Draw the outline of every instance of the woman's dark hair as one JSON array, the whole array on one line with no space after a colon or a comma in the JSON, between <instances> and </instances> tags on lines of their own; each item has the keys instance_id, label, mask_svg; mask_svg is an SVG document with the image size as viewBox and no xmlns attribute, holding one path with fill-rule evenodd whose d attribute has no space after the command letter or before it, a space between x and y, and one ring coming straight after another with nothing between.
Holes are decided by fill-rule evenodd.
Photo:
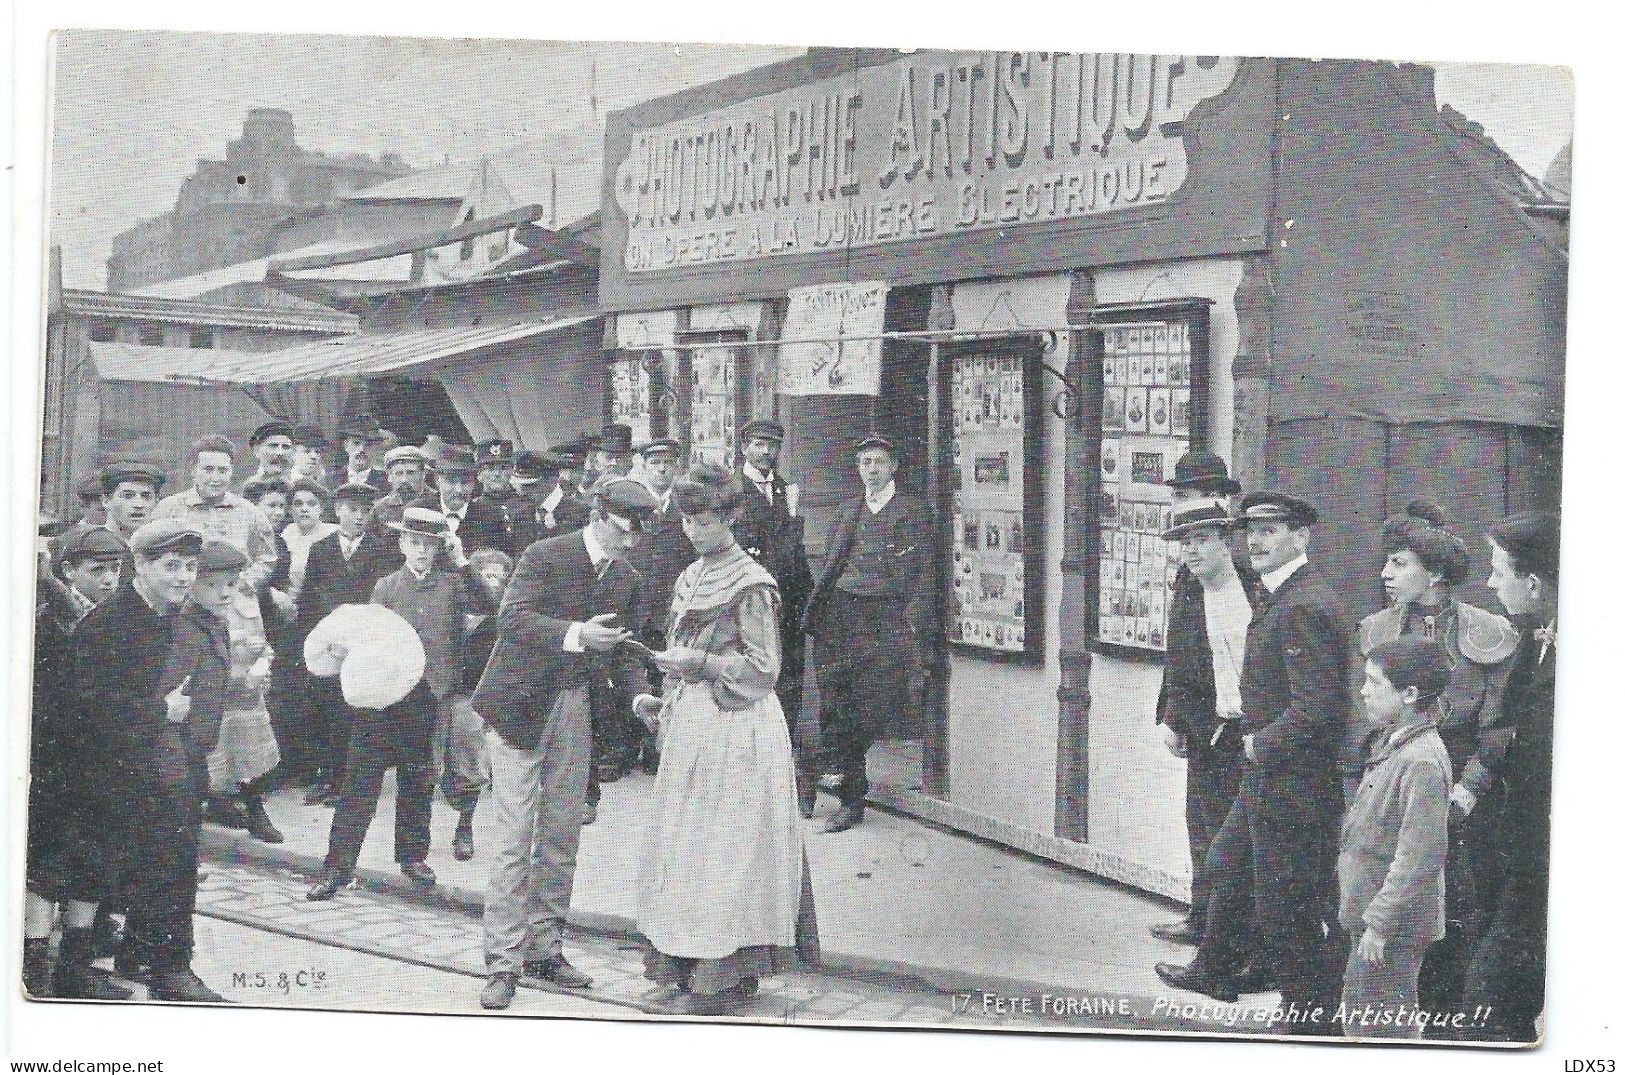
<instances>
[{"instance_id":1,"label":"woman's dark hair","mask_svg":"<svg viewBox=\"0 0 1625 1075\"><path fill-rule=\"evenodd\" d=\"M1385 555L1391 555L1407 549L1415 555L1426 570L1439 574L1445 584L1453 586L1465 581L1471 570L1471 558L1465 542L1448 528L1444 511L1432 501L1417 499L1406 505L1405 514L1389 518L1383 525L1382 534Z\"/></svg>"},{"instance_id":2,"label":"woman's dark hair","mask_svg":"<svg viewBox=\"0 0 1625 1075\"><path fill-rule=\"evenodd\" d=\"M731 514L738 508L742 498L742 487L731 472L710 464L697 464L673 484L672 497L681 513L691 515L712 511L721 514Z\"/></svg>"},{"instance_id":3,"label":"woman's dark hair","mask_svg":"<svg viewBox=\"0 0 1625 1075\"><path fill-rule=\"evenodd\" d=\"M283 493L290 501L292 491L288 483L282 480L270 479L263 479L247 482L242 491L242 495L245 500L257 505L260 499L268 493L277 492Z\"/></svg>"},{"instance_id":4,"label":"woman's dark hair","mask_svg":"<svg viewBox=\"0 0 1625 1075\"><path fill-rule=\"evenodd\" d=\"M1546 583L1555 584L1558 578L1560 526L1556 514L1542 511L1532 511L1516 514L1492 526L1487 536L1506 552L1512 563L1513 570L1520 575L1534 575Z\"/></svg>"},{"instance_id":5,"label":"woman's dark hair","mask_svg":"<svg viewBox=\"0 0 1625 1075\"><path fill-rule=\"evenodd\" d=\"M1439 642L1419 635L1403 635L1374 647L1367 658L1377 665L1395 689L1400 691L1413 686L1419 691L1418 708L1428 708L1441 696L1450 683L1452 670L1449 654Z\"/></svg>"},{"instance_id":6,"label":"woman's dark hair","mask_svg":"<svg viewBox=\"0 0 1625 1075\"><path fill-rule=\"evenodd\" d=\"M304 492L312 494L324 505L328 504L331 495L326 486L308 477L301 476L287 484L290 506L295 493Z\"/></svg>"}]
</instances>

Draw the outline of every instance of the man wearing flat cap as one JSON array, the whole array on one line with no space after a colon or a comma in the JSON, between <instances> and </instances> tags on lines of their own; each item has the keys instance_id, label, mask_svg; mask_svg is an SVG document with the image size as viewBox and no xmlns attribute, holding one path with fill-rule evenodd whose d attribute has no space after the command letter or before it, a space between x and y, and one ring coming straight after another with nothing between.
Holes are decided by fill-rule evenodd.
<instances>
[{"instance_id":1,"label":"man wearing flat cap","mask_svg":"<svg viewBox=\"0 0 1625 1075\"><path fill-rule=\"evenodd\" d=\"M894 714L910 705L909 676L925 647L934 645L940 632L933 578L933 526L923 498L896 488L897 451L890 439L870 434L854 450L863 492L843 505L836 519L825 564L808 602L804 630L818 641L813 654L821 699L820 736L831 770L840 778L840 809L826 821L825 832L844 832L862 821L867 793L866 754Z\"/></svg>"},{"instance_id":2,"label":"man wearing flat cap","mask_svg":"<svg viewBox=\"0 0 1625 1075\"><path fill-rule=\"evenodd\" d=\"M798 730L806 650L802 619L813 581L803 538L803 520L797 513L798 488L786 482L776 469L785 435L782 425L772 420L756 419L743 426L740 437L743 460L736 474L744 493L734 531L739 546L758 560L778 583L781 602L781 672L775 690L789 725L796 765L799 807L803 815L810 818L816 793L814 766Z\"/></svg>"},{"instance_id":3,"label":"man wearing flat cap","mask_svg":"<svg viewBox=\"0 0 1625 1075\"><path fill-rule=\"evenodd\" d=\"M241 582L245 590L259 591L270 578L278 559L278 550L269 520L257 506L231 491L236 447L225 436L211 435L193 442L187 456L193 486L163 499L152 513L153 520L176 520L210 539L221 540L233 545L248 556L250 563L242 574Z\"/></svg>"},{"instance_id":4,"label":"man wearing flat cap","mask_svg":"<svg viewBox=\"0 0 1625 1075\"><path fill-rule=\"evenodd\" d=\"M179 519L159 519L142 526L131 538L136 576L82 620L73 635L71 663L74 697L85 722L84 755L101 777L87 781L90 794L97 796L109 844L125 868L120 887L128 908L124 947L117 962L124 971L148 967L149 993L154 999L211 1002L222 1000L191 972L195 865L189 883L170 867L199 803L184 740L184 724L190 704L186 683L164 683L180 606L187 600L196 575L204 537Z\"/></svg>"},{"instance_id":5,"label":"man wearing flat cap","mask_svg":"<svg viewBox=\"0 0 1625 1075\"><path fill-rule=\"evenodd\" d=\"M570 965L563 953L563 928L569 905L592 752L589 684L606 678L633 697L648 690L645 663L621 643L633 636L641 606L640 577L626 562L654 512L655 498L633 479L609 477L595 487L591 522L582 530L532 543L524 552L499 610L495 647L471 702L486 723L490 758L495 854L485 905L485 956L489 979L480 999L483 1008L507 1008L521 973L571 988L587 988L592 980Z\"/></svg>"},{"instance_id":6,"label":"man wearing flat cap","mask_svg":"<svg viewBox=\"0 0 1625 1075\"><path fill-rule=\"evenodd\" d=\"M1207 851L1233 804L1245 764L1239 723L1242 712L1240 677L1253 608L1261 596L1258 578L1244 557L1237 556L1231 541L1236 525L1223 498L1199 497L1175 500L1171 525L1162 538L1178 546L1182 568L1173 588L1168 618L1167 651L1156 716L1169 751L1186 762L1185 817L1192 868L1190 913L1186 919L1152 926L1154 936L1179 944L1198 944L1204 934L1210 877L1207 870Z\"/></svg>"},{"instance_id":7,"label":"man wearing flat cap","mask_svg":"<svg viewBox=\"0 0 1625 1075\"><path fill-rule=\"evenodd\" d=\"M1281 1006L1333 1009L1336 989L1328 970L1328 930L1342 802L1338 758L1346 721L1348 663L1352 648L1352 629L1332 592L1309 562L1310 529L1319 518L1313 505L1286 493L1264 491L1247 494L1240 502L1249 558L1265 589L1248 630L1240 681L1242 747L1247 763L1234 804L1209 849L1207 869L1211 876L1205 936L1191 965L1157 964L1158 975L1171 985L1234 1001L1250 924L1259 960L1267 963L1282 994ZM1342 1028L1328 1021L1289 1024L1292 1033L1337 1035Z\"/></svg>"},{"instance_id":8,"label":"man wearing flat cap","mask_svg":"<svg viewBox=\"0 0 1625 1075\"><path fill-rule=\"evenodd\" d=\"M282 418L274 418L258 426L250 435L249 447L258 464L258 470L243 484L287 482L290 478L295 445L293 438L294 428L292 422Z\"/></svg>"},{"instance_id":9,"label":"man wearing flat cap","mask_svg":"<svg viewBox=\"0 0 1625 1075\"><path fill-rule=\"evenodd\" d=\"M467 519L459 531L465 548L471 552L483 548L497 549L516 560L535 537L536 503L514 487L515 455L512 442L500 438L481 443L476 449L481 491L469 506Z\"/></svg>"}]
</instances>

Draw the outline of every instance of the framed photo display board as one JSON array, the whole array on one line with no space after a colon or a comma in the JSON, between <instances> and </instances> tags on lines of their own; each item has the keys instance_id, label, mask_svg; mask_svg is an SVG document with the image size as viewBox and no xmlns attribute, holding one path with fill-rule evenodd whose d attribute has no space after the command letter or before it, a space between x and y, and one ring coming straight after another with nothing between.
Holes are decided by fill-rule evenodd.
<instances>
[{"instance_id":1,"label":"framed photo display board","mask_svg":"<svg viewBox=\"0 0 1625 1075\"><path fill-rule=\"evenodd\" d=\"M951 528L947 633L949 644L978 656L1027 662L1043 661L1043 509L1040 475L1042 421L1041 348L1036 340L1017 336L943 347L941 375L944 467L943 508Z\"/></svg>"},{"instance_id":2,"label":"framed photo display board","mask_svg":"<svg viewBox=\"0 0 1625 1075\"><path fill-rule=\"evenodd\" d=\"M738 433L746 419L752 393L748 347L714 346L726 342L743 342L743 334L708 333L683 337L681 344L705 343L711 346L687 346L682 349L682 377L686 391L680 395L681 423L687 434L689 466L707 462L730 470L737 464Z\"/></svg>"},{"instance_id":3,"label":"framed photo display board","mask_svg":"<svg viewBox=\"0 0 1625 1075\"><path fill-rule=\"evenodd\" d=\"M643 444L666 432L666 420L661 402L664 392L663 364L658 353L618 353L611 362L609 421L623 423L631 427L633 444Z\"/></svg>"},{"instance_id":4,"label":"framed photo display board","mask_svg":"<svg viewBox=\"0 0 1625 1075\"><path fill-rule=\"evenodd\" d=\"M1165 484L1177 460L1191 447L1206 444L1209 299L1146 305L1100 307L1092 311L1091 320L1100 327L1086 336L1091 351L1082 368L1098 378L1099 406L1099 515L1095 541L1098 560L1094 624L1090 635L1102 651L1133 657L1154 657L1165 652L1169 601L1179 562L1178 546L1160 537L1170 524L1172 492Z\"/></svg>"}]
</instances>

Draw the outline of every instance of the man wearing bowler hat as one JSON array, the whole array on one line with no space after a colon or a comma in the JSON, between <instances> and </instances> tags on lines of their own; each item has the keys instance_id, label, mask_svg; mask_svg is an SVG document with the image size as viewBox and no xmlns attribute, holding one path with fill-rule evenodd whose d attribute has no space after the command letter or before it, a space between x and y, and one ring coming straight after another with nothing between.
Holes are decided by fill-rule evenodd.
<instances>
[{"instance_id":1,"label":"man wearing bowler hat","mask_svg":"<svg viewBox=\"0 0 1625 1075\"><path fill-rule=\"evenodd\" d=\"M450 529L464 539L464 548L469 548L465 531L467 519L478 487L477 474L479 468L475 449L465 445L453 445L444 448L438 471L439 510L445 516Z\"/></svg>"},{"instance_id":2,"label":"man wearing bowler hat","mask_svg":"<svg viewBox=\"0 0 1625 1075\"><path fill-rule=\"evenodd\" d=\"M739 546L758 560L777 581L781 600L781 672L775 689L789 725L797 771L798 802L802 815L810 818L816 794L815 773L798 731L806 648L801 619L813 584L803 538L803 520L797 515L798 488L786 482L776 469L784 439L784 427L772 420L756 419L742 427L740 440L744 460L736 473L744 493L734 531Z\"/></svg>"},{"instance_id":3,"label":"man wearing bowler hat","mask_svg":"<svg viewBox=\"0 0 1625 1075\"><path fill-rule=\"evenodd\" d=\"M1186 761L1185 817L1192 867L1190 914L1185 919L1151 926L1152 935L1179 944L1199 944L1205 928L1209 877L1206 866L1209 846L1232 807L1244 766L1239 722L1242 712L1240 676L1253 607L1261 595L1257 575L1234 550L1231 539L1236 523L1222 497L1195 497L1174 502L1171 527L1161 536L1178 547L1182 565L1172 591L1168 620L1167 651L1156 716L1169 752Z\"/></svg>"},{"instance_id":4,"label":"man wearing bowler hat","mask_svg":"<svg viewBox=\"0 0 1625 1075\"><path fill-rule=\"evenodd\" d=\"M589 682L614 676L629 697L648 690L644 661L620 645L632 635L641 606L640 578L625 560L640 539L655 507L655 497L641 484L629 478L608 477L595 487L591 522L584 529L533 543L523 554L499 610L496 645L472 699L473 710L486 720L496 852L485 904L485 957L489 979L480 999L482 1007L500 1009L511 1004L520 973L571 988L586 988L592 980L569 964L562 947L592 752Z\"/></svg>"},{"instance_id":5,"label":"man wearing bowler hat","mask_svg":"<svg viewBox=\"0 0 1625 1075\"><path fill-rule=\"evenodd\" d=\"M1251 492L1240 501L1249 558L1265 589L1248 629L1240 681L1242 748L1246 763L1235 802L1210 847L1206 867L1211 877L1205 934L1191 965L1161 963L1155 968L1166 983L1228 1001L1236 1000L1236 981L1248 954L1244 949L1250 925L1259 960L1267 962L1281 991L1283 1009L1333 1011L1335 988L1328 971L1328 924L1342 802L1337 760L1346 718L1351 629L1329 586L1309 562L1310 532L1319 515L1308 502L1282 492ZM1298 1020L1285 1024L1288 1033L1337 1035L1342 1028L1323 1017L1322 1021Z\"/></svg>"},{"instance_id":6,"label":"man wearing bowler hat","mask_svg":"<svg viewBox=\"0 0 1625 1075\"><path fill-rule=\"evenodd\" d=\"M891 440L874 433L856 445L856 460L863 491L840 508L829 544L828 557L807 605L804 630L816 639L814 661L821 698L820 737L832 771L840 777L840 809L826 821L824 832L842 832L862 822L867 794L866 753L894 713L909 705L908 681L911 667L923 647L933 644L940 627L936 622L936 590L932 578L934 530L923 498L896 488L897 452Z\"/></svg>"},{"instance_id":7,"label":"man wearing bowler hat","mask_svg":"<svg viewBox=\"0 0 1625 1075\"><path fill-rule=\"evenodd\" d=\"M381 443L382 431L376 419L369 415L360 415L346 419L341 423L338 434L345 457L345 464L340 476L342 484L366 484L382 492L388 490L388 475L376 465L382 459L382 453L374 454Z\"/></svg>"},{"instance_id":8,"label":"man wearing bowler hat","mask_svg":"<svg viewBox=\"0 0 1625 1075\"><path fill-rule=\"evenodd\" d=\"M460 530L465 548L471 552L481 548L494 548L516 560L534 537L535 502L514 488L512 483L515 467L513 442L503 439L493 439L481 443L476 449L481 492L471 503L464 528Z\"/></svg>"}]
</instances>

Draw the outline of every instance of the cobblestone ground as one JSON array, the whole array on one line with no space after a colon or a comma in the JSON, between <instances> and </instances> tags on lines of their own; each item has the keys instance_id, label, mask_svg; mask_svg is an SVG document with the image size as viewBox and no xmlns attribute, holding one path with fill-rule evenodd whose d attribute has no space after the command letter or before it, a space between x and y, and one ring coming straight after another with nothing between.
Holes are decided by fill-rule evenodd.
<instances>
[{"instance_id":1,"label":"cobblestone ground","mask_svg":"<svg viewBox=\"0 0 1625 1075\"><path fill-rule=\"evenodd\" d=\"M429 893L405 895L361 886L343 891L331 902L311 904L303 896L312 879L298 870L274 865L210 862L200 889L197 908L199 915L354 952L466 976L466 990L449 989L441 1003L416 1010L452 1012L475 1011L483 974L480 922L463 907ZM797 972L764 982L760 993L735 1014L740 1019L803 1024L856 1023L927 1026L950 1024L983 1028L1025 1024L1054 1026L1057 1019L985 1012L982 999L946 993L907 979ZM642 978L642 950L635 939L573 931L566 948L573 964L596 980L591 991L567 993L543 983L524 981L511 1014L580 1014L580 999L617 1007L631 1017L634 1013L667 1014L671 992ZM335 981L318 1001L322 1007L376 1006L356 1004ZM366 987L367 997L376 998L380 991L377 982Z\"/></svg>"}]
</instances>

